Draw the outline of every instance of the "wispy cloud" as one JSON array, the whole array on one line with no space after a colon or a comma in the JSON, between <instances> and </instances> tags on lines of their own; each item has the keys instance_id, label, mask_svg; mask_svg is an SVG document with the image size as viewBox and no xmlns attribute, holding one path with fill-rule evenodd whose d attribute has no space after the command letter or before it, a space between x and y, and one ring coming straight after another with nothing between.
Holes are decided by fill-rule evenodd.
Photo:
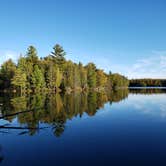
<instances>
[{"instance_id":1,"label":"wispy cloud","mask_svg":"<svg viewBox=\"0 0 166 166\"><path fill-rule=\"evenodd\" d=\"M97 59L95 56L91 56L87 57L86 62L90 61L91 59L96 65L97 63L97 67L104 69L107 72L111 71L114 73L119 73L126 76L131 79L132 78L166 78L166 51L151 51L151 54L150 52L148 57L147 55L143 56L146 58L141 58L136 60L133 63L131 62L123 64L123 59L119 59L116 63L115 58L113 62L110 56L102 56L103 57L97 56ZM113 55L111 55L112 59L113 57Z\"/></svg>"},{"instance_id":2,"label":"wispy cloud","mask_svg":"<svg viewBox=\"0 0 166 166\"><path fill-rule=\"evenodd\" d=\"M9 59L11 59L15 62L16 62L19 56L19 54L18 53L14 51L7 50L5 51L0 51L0 65L4 62Z\"/></svg>"},{"instance_id":3,"label":"wispy cloud","mask_svg":"<svg viewBox=\"0 0 166 166\"><path fill-rule=\"evenodd\" d=\"M162 118L166 118L166 105L165 101L164 97L165 99L165 94L157 94L159 95L129 95L129 102L127 103L130 108L134 108L132 110L138 111L145 114L153 116L157 116ZM140 100L140 96L141 96L141 99L143 100ZM151 107L148 106L151 105Z\"/></svg>"},{"instance_id":4,"label":"wispy cloud","mask_svg":"<svg viewBox=\"0 0 166 166\"><path fill-rule=\"evenodd\" d=\"M151 55L147 57L142 59L138 59L135 63L129 66L129 65L124 66L122 65L115 65L114 67L117 71L118 72L125 75L129 78L166 78L166 51L153 51Z\"/></svg>"}]
</instances>

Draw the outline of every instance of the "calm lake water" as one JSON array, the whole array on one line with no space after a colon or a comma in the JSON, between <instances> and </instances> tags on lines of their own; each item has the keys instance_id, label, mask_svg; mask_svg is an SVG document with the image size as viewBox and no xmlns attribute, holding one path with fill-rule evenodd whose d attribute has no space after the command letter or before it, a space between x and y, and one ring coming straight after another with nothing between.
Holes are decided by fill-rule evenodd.
<instances>
[{"instance_id":1,"label":"calm lake water","mask_svg":"<svg viewBox=\"0 0 166 166\"><path fill-rule=\"evenodd\" d=\"M42 94L27 96L16 96L0 94L0 164L5 166L18 165L23 166L51 165L64 166L94 165L133 166L140 165L138 166L166 165L166 90L156 89L158 90L150 89L135 90L119 90L114 92L102 93L96 93L92 92L88 93L58 94Z\"/></svg>"}]
</instances>

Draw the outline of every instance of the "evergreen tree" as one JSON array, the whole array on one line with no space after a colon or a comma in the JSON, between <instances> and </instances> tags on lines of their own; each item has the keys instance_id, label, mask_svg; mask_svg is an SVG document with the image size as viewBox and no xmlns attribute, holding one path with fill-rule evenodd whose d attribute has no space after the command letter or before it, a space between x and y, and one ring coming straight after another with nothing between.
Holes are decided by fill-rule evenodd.
<instances>
[{"instance_id":1,"label":"evergreen tree","mask_svg":"<svg viewBox=\"0 0 166 166\"><path fill-rule=\"evenodd\" d=\"M32 75L34 68L32 61L30 61L27 57L22 57L21 55L18 61L18 66L17 64L18 68L19 69L26 74L27 81L27 85L26 85L29 90L32 88L32 78L31 80L32 76Z\"/></svg>"},{"instance_id":2,"label":"evergreen tree","mask_svg":"<svg viewBox=\"0 0 166 166\"><path fill-rule=\"evenodd\" d=\"M80 88L81 86L80 79L80 75L79 68L77 64L75 64L73 65L74 79L73 77L74 81L73 79L74 84L72 88L75 89L76 88Z\"/></svg>"},{"instance_id":3,"label":"evergreen tree","mask_svg":"<svg viewBox=\"0 0 166 166\"><path fill-rule=\"evenodd\" d=\"M119 74L115 73L116 74L111 74L110 76L112 88L115 89L121 87L128 87L129 83L128 79L125 77Z\"/></svg>"},{"instance_id":4,"label":"evergreen tree","mask_svg":"<svg viewBox=\"0 0 166 166\"><path fill-rule=\"evenodd\" d=\"M96 82L98 88L99 87L105 87L107 82L107 76L104 72L103 70L99 70L98 68L97 73L97 84Z\"/></svg>"},{"instance_id":5,"label":"evergreen tree","mask_svg":"<svg viewBox=\"0 0 166 166\"><path fill-rule=\"evenodd\" d=\"M56 79L55 84L56 88L59 88L61 84L62 80L62 74L59 69L60 68L57 68L56 73Z\"/></svg>"},{"instance_id":6,"label":"evergreen tree","mask_svg":"<svg viewBox=\"0 0 166 166\"><path fill-rule=\"evenodd\" d=\"M51 55L54 61L62 71L63 67L63 65L65 62L65 56L66 54L64 50L63 51L63 47L62 47L58 44L56 44L53 48L53 53L52 51Z\"/></svg>"},{"instance_id":7,"label":"evergreen tree","mask_svg":"<svg viewBox=\"0 0 166 166\"><path fill-rule=\"evenodd\" d=\"M85 89L87 86L87 71L86 70L80 62L79 64L79 68L80 76L80 80L81 88Z\"/></svg>"},{"instance_id":8,"label":"evergreen tree","mask_svg":"<svg viewBox=\"0 0 166 166\"><path fill-rule=\"evenodd\" d=\"M33 64L35 64L33 65L37 64L38 60L37 51L35 47L33 46L29 46L27 50L27 60Z\"/></svg>"},{"instance_id":9,"label":"evergreen tree","mask_svg":"<svg viewBox=\"0 0 166 166\"><path fill-rule=\"evenodd\" d=\"M91 63L90 63L86 66L87 70L87 82L89 87L91 88L95 88L96 86L96 68L95 64Z\"/></svg>"},{"instance_id":10,"label":"evergreen tree","mask_svg":"<svg viewBox=\"0 0 166 166\"><path fill-rule=\"evenodd\" d=\"M32 81L32 87L35 91L36 88L37 90L41 88L44 88L45 86L45 81L44 76L42 72L39 68L38 65L35 65L34 68L34 72L32 74L32 79L31 77Z\"/></svg>"},{"instance_id":11,"label":"evergreen tree","mask_svg":"<svg viewBox=\"0 0 166 166\"><path fill-rule=\"evenodd\" d=\"M15 86L20 88L21 92L23 91L21 90L25 90L27 81L26 75L22 70L18 69L17 69L15 73L13 78L12 79L12 84Z\"/></svg>"},{"instance_id":12,"label":"evergreen tree","mask_svg":"<svg viewBox=\"0 0 166 166\"><path fill-rule=\"evenodd\" d=\"M73 88L74 86L74 67L72 62L70 61L66 62L66 64L64 70L64 77L63 81L65 89L66 88Z\"/></svg>"},{"instance_id":13,"label":"evergreen tree","mask_svg":"<svg viewBox=\"0 0 166 166\"><path fill-rule=\"evenodd\" d=\"M59 88L62 80L62 74L57 66L57 65L50 61L48 61L49 63L47 64L46 71L46 75L45 73L46 79L46 83L48 88L51 89L56 90L54 89Z\"/></svg>"},{"instance_id":14,"label":"evergreen tree","mask_svg":"<svg viewBox=\"0 0 166 166\"><path fill-rule=\"evenodd\" d=\"M11 80L13 77L16 70L16 66L12 60L10 58L9 60L3 63L1 67L0 73L1 81L1 85L3 89L10 88L11 88Z\"/></svg>"}]
</instances>

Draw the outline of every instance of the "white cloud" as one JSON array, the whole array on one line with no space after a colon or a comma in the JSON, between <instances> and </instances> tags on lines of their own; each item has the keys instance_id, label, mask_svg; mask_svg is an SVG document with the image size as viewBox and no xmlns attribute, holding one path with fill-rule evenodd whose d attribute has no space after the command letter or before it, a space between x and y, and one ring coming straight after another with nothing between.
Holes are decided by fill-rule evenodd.
<instances>
[{"instance_id":1,"label":"white cloud","mask_svg":"<svg viewBox=\"0 0 166 166\"><path fill-rule=\"evenodd\" d=\"M91 56L90 59L94 59L92 60L96 65L97 63L97 67L104 69L107 72L111 71L114 73L119 73L128 77L129 79L134 78L166 78L166 51L158 52L160 51L153 51L149 57L148 55L148 57L136 60L135 63L131 64L123 64L123 59L121 59L120 63L113 62L112 63L111 58L105 57L96 58ZM87 63L89 60L88 58Z\"/></svg>"},{"instance_id":2,"label":"white cloud","mask_svg":"<svg viewBox=\"0 0 166 166\"><path fill-rule=\"evenodd\" d=\"M132 108L131 111L139 111L141 113L145 114L149 116L154 116L162 118L166 118L166 106L165 99L166 95L165 94L143 95L130 94L128 97L128 102L125 102L126 107ZM141 97L141 101L140 99Z\"/></svg>"},{"instance_id":3,"label":"white cloud","mask_svg":"<svg viewBox=\"0 0 166 166\"><path fill-rule=\"evenodd\" d=\"M14 51L11 51L7 50L9 51L0 51L0 65L4 62L9 59L11 59L15 62L18 60L19 54Z\"/></svg>"},{"instance_id":4,"label":"white cloud","mask_svg":"<svg viewBox=\"0 0 166 166\"><path fill-rule=\"evenodd\" d=\"M119 65L115 65L114 68L118 72L125 75L129 78L166 78L166 51L153 51L151 56L148 57L143 59L139 59L133 64L129 66L129 65L124 66Z\"/></svg>"}]
</instances>

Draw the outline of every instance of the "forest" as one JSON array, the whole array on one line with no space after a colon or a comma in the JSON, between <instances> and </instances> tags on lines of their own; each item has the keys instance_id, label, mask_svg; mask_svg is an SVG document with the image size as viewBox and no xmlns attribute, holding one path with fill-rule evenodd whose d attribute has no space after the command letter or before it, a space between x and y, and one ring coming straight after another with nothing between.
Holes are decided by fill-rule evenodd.
<instances>
[{"instance_id":1,"label":"forest","mask_svg":"<svg viewBox=\"0 0 166 166\"><path fill-rule=\"evenodd\" d=\"M109 72L109 74L104 72L104 70L97 68L95 64L91 62L84 66L80 61L78 64L73 62L70 60L66 60L66 54L62 46L57 44L53 47L53 51L45 57L39 58L36 48L33 46L29 46L25 55L20 55L19 59L18 59L17 63L12 61L12 59L8 60L1 65L0 72L0 90L4 91L23 92L28 92L49 91L54 92L61 91L84 90L92 89L95 90L106 89L104 88L115 89L121 87L128 87L129 83L128 79L126 77L119 74Z\"/></svg>"},{"instance_id":2,"label":"forest","mask_svg":"<svg viewBox=\"0 0 166 166\"><path fill-rule=\"evenodd\" d=\"M166 79L134 79L130 80L129 86L132 87L166 87Z\"/></svg>"}]
</instances>

